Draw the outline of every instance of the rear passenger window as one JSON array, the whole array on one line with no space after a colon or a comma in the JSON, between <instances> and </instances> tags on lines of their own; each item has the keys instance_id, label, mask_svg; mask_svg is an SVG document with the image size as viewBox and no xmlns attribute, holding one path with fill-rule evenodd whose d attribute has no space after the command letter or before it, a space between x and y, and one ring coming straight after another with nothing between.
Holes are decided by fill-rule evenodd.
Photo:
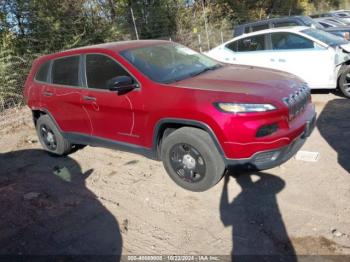
<instances>
[{"instance_id":1,"label":"rear passenger window","mask_svg":"<svg viewBox=\"0 0 350 262\"><path fill-rule=\"evenodd\" d=\"M293 26L297 26L299 25L295 22L277 22L279 23L274 23L274 26L275 28L280 27L288 27Z\"/></svg>"},{"instance_id":2,"label":"rear passenger window","mask_svg":"<svg viewBox=\"0 0 350 262\"><path fill-rule=\"evenodd\" d=\"M272 43L272 48L275 50L279 50L298 49L313 49L314 47L314 42L301 36L295 34L289 33L273 33L271 37Z\"/></svg>"},{"instance_id":3,"label":"rear passenger window","mask_svg":"<svg viewBox=\"0 0 350 262\"><path fill-rule=\"evenodd\" d=\"M71 56L69 57L61 58L53 61L52 70L52 83L55 84L73 86L79 86L79 56Z\"/></svg>"},{"instance_id":4,"label":"rear passenger window","mask_svg":"<svg viewBox=\"0 0 350 262\"><path fill-rule=\"evenodd\" d=\"M266 50L265 49L265 35L256 35L258 36L249 37L242 39L238 40L237 43L236 51L239 52L258 51Z\"/></svg>"},{"instance_id":5,"label":"rear passenger window","mask_svg":"<svg viewBox=\"0 0 350 262\"><path fill-rule=\"evenodd\" d=\"M130 76L117 62L110 58L104 55L92 54L86 56L86 70L87 84L89 88L102 89L108 89L107 85L108 81L115 77L122 76Z\"/></svg>"},{"instance_id":6,"label":"rear passenger window","mask_svg":"<svg viewBox=\"0 0 350 262\"><path fill-rule=\"evenodd\" d=\"M269 24L264 24L260 25L252 26L252 30L253 32L262 30L267 29L269 28Z\"/></svg>"},{"instance_id":7,"label":"rear passenger window","mask_svg":"<svg viewBox=\"0 0 350 262\"><path fill-rule=\"evenodd\" d=\"M50 64L50 61L48 61L46 62L40 66L40 67L36 74L35 79L35 80L43 82L47 82L47 80L48 72Z\"/></svg>"}]
</instances>

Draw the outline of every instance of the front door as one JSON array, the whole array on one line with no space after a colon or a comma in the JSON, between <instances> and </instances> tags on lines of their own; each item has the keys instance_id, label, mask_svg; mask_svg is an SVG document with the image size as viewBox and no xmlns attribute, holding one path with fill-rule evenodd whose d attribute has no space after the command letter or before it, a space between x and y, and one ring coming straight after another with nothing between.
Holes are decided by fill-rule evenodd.
<instances>
[{"instance_id":1,"label":"front door","mask_svg":"<svg viewBox=\"0 0 350 262\"><path fill-rule=\"evenodd\" d=\"M122 94L108 89L107 82L111 79L118 76L129 76L125 69L121 66L112 58L106 55L100 54L88 54L85 56L86 80L87 87L83 92L81 98L82 106L88 115L92 128L92 135L99 138L128 142L132 141L134 124L134 117L133 96L140 91L136 90Z\"/></svg>"},{"instance_id":2,"label":"front door","mask_svg":"<svg viewBox=\"0 0 350 262\"><path fill-rule=\"evenodd\" d=\"M271 50L265 54L269 57L269 67L275 69L285 71L293 74L301 78L307 82L311 88L325 88L334 85L334 64L335 56L333 51L320 46L311 40L296 34L287 32L271 33L271 42L272 50Z\"/></svg>"}]
</instances>

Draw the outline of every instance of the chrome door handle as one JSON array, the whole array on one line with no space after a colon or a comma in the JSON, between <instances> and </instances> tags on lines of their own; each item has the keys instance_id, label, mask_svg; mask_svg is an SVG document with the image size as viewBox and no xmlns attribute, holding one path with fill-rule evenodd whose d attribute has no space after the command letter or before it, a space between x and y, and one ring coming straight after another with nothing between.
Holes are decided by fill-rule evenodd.
<instances>
[{"instance_id":1,"label":"chrome door handle","mask_svg":"<svg viewBox=\"0 0 350 262\"><path fill-rule=\"evenodd\" d=\"M96 101L96 98L95 97L87 96L83 96L83 99L86 101Z\"/></svg>"},{"instance_id":2,"label":"chrome door handle","mask_svg":"<svg viewBox=\"0 0 350 262\"><path fill-rule=\"evenodd\" d=\"M54 95L53 93L48 91L44 91L43 93L42 91L42 95L48 97L50 97Z\"/></svg>"}]
</instances>

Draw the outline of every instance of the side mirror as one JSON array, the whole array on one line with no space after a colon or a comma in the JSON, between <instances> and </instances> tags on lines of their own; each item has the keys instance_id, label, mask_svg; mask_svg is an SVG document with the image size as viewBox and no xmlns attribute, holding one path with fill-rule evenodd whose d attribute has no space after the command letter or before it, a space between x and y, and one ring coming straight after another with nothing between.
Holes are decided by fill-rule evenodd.
<instances>
[{"instance_id":1,"label":"side mirror","mask_svg":"<svg viewBox=\"0 0 350 262\"><path fill-rule=\"evenodd\" d=\"M108 89L112 91L123 92L131 91L132 90L138 87L138 84L134 82L134 80L129 76L118 76L108 80L107 85Z\"/></svg>"}]
</instances>

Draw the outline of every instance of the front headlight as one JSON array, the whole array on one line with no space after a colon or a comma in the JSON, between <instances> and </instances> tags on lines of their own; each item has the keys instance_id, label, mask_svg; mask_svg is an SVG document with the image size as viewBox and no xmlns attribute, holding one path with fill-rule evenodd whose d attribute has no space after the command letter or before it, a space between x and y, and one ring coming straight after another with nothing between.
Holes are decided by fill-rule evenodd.
<instances>
[{"instance_id":1,"label":"front headlight","mask_svg":"<svg viewBox=\"0 0 350 262\"><path fill-rule=\"evenodd\" d=\"M276 107L270 104L260 104L240 103L216 103L217 107L221 110L225 112L234 113L243 113L258 112L262 112L271 111L277 109Z\"/></svg>"}]
</instances>

